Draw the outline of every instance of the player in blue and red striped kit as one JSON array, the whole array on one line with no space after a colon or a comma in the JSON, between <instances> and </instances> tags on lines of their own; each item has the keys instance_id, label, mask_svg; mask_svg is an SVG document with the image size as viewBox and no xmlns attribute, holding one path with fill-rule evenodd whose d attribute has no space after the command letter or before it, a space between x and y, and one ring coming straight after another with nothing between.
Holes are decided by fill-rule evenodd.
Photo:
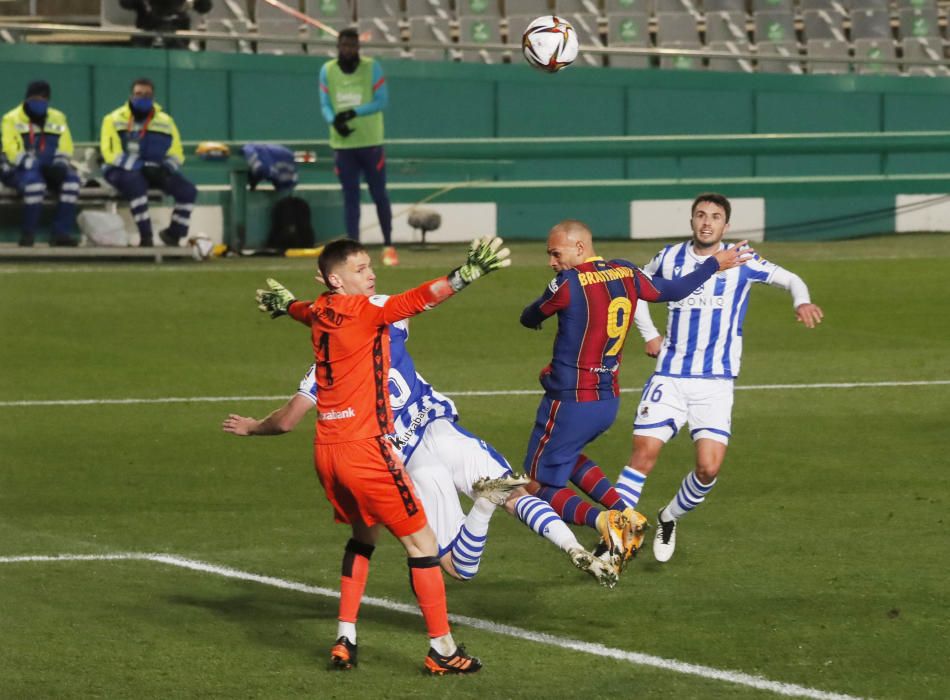
<instances>
[{"instance_id":1,"label":"player in blue and red striped kit","mask_svg":"<svg viewBox=\"0 0 950 700\"><path fill-rule=\"evenodd\" d=\"M551 229L547 245L550 266L558 273L541 296L523 310L520 323L530 328L540 328L544 320L557 313L558 325L551 362L541 372L540 381L546 393L539 406L524 463L525 472L540 486L536 495L550 503L566 522L590 526L600 533L617 568L635 554L642 541L646 518L626 505L598 466L582 453L583 448L613 424L620 404L618 377L623 347L638 299L654 302L682 299L717 272L743 264L753 251L742 244L711 257L695 271L676 280L650 279L632 263L624 260L605 260L595 254L590 228L578 220L565 220ZM606 507L607 511L588 504L566 485L570 480Z\"/></svg>"}]
</instances>

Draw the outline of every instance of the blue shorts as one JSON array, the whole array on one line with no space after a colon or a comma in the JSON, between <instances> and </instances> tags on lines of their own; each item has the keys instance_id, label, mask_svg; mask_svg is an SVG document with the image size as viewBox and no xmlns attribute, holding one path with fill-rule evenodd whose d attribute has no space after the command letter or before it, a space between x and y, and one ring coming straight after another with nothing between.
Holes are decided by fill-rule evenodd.
<instances>
[{"instance_id":1,"label":"blue shorts","mask_svg":"<svg viewBox=\"0 0 950 700\"><path fill-rule=\"evenodd\" d=\"M563 401L546 397L540 402L523 469L533 479L543 485L561 487L566 486L577 461L584 448L612 425L618 413L620 398L587 402Z\"/></svg>"}]
</instances>

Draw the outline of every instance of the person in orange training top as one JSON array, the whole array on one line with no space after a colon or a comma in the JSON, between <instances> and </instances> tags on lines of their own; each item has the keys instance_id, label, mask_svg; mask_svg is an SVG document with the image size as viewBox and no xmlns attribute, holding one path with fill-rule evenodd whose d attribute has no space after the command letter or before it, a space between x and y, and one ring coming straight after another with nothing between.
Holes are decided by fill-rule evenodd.
<instances>
[{"instance_id":1,"label":"person in orange training top","mask_svg":"<svg viewBox=\"0 0 950 700\"><path fill-rule=\"evenodd\" d=\"M375 296L375 276L365 247L349 238L328 243L318 261L319 271L330 290L313 302L301 302L275 280L267 279L269 290L257 290L258 307L276 317L286 314L311 327L316 366L317 417L314 453L316 470L338 522L349 524L353 532L343 555L338 637L331 651L331 664L340 669L351 669L357 662L356 620L380 526L387 528L406 548L411 584L431 639L425 670L434 675L476 672L482 664L454 642L449 628L444 583L440 572L437 541L396 450L386 436L394 431L388 391L389 351L388 324L414 316L442 302L483 275L510 264L500 238L474 240L464 264L446 275L392 297Z\"/></svg>"}]
</instances>

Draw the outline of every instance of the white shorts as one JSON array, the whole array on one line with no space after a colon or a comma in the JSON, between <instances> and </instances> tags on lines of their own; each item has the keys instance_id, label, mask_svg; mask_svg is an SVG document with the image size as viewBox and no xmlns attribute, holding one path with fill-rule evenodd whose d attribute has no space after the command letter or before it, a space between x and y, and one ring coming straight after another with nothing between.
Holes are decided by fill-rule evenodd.
<instances>
[{"instance_id":1,"label":"white shorts","mask_svg":"<svg viewBox=\"0 0 950 700\"><path fill-rule=\"evenodd\" d=\"M454 541L465 517L458 495L459 491L472 497L472 483L484 477L497 478L511 472L508 462L485 442L472 435L450 420L439 419L427 425L422 438L405 466L423 505L430 526L434 530L441 552Z\"/></svg>"},{"instance_id":2,"label":"white shorts","mask_svg":"<svg viewBox=\"0 0 950 700\"><path fill-rule=\"evenodd\" d=\"M633 435L653 437L666 442L676 435L685 423L689 425L691 438L695 441L699 439L710 439L727 445L731 432L731 412L733 401L734 382L730 379L682 378L658 375L654 374L645 385L634 421Z\"/></svg>"}]
</instances>

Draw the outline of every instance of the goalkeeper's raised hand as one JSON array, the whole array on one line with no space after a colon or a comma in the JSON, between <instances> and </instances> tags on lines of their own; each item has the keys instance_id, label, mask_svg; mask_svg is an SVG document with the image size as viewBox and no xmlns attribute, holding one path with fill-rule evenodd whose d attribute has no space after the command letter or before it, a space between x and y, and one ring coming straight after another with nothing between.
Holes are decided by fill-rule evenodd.
<instances>
[{"instance_id":1,"label":"goalkeeper's raised hand","mask_svg":"<svg viewBox=\"0 0 950 700\"><path fill-rule=\"evenodd\" d=\"M271 318L275 318L287 314L287 309L296 299L292 293L277 281L269 277L266 281L269 288L268 290L257 289L256 294L256 299L258 303L258 307L261 311L270 313Z\"/></svg>"},{"instance_id":2,"label":"goalkeeper's raised hand","mask_svg":"<svg viewBox=\"0 0 950 700\"><path fill-rule=\"evenodd\" d=\"M510 265L510 252L508 248L501 248L503 241L500 237L486 237L472 241L465 264L448 274L449 283L453 290L457 292L484 275Z\"/></svg>"}]
</instances>

